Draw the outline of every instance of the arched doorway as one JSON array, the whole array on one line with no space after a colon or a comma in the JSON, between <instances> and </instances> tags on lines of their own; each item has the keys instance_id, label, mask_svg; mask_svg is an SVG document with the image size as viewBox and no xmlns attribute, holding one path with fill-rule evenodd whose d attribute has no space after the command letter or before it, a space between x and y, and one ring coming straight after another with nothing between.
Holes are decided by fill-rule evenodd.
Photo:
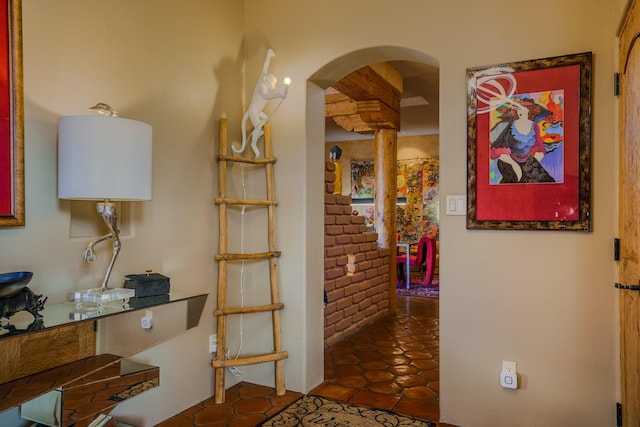
<instances>
[{"instance_id":1,"label":"arched doorway","mask_svg":"<svg viewBox=\"0 0 640 427\"><path fill-rule=\"evenodd\" d=\"M319 156L324 159L324 150L320 152L316 147L325 147L324 100L324 91L347 74L369 64L388 61L409 61L438 69L438 60L422 52L401 47L384 46L359 50L343 56L332 61L312 75L308 81L307 90L307 143L314 147L311 151L315 154L309 156L306 161L307 171L313 171L318 169ZM315 265L307 271L308 282L313 289L309 289L309 298L308 303L317 304L317 300L312 302L314 296L322 295L324 290L323 281L321 289L316 289L317 278L322 276L322 270L318 264L318 259L322 259L324 246L317 244L324 242L324 231L322 225L317 223L317 215L315 221L308 215L309 232L313 234L318 233L317 237L312 237L307 241L310 246L307 251L308 257L307 261L309 266ZM308 201L307 208L316 209L321 209L322 201ZM317 321L324 325L324 318L323 313L317 313L312 316ZM319 348L317 343L309 343L315 348ZM318 305L307 307L314 311ZM314 330L318 331L317 326L313 326Z\"/></svg>"}]
</instances>

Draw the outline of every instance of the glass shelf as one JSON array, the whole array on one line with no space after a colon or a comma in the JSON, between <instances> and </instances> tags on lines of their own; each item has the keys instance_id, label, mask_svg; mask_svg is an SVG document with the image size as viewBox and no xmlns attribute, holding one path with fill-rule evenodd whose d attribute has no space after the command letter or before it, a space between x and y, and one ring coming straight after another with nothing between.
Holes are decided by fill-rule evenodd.
<instances>
[{"instance_id":1,"label":"glass shelf","mask_svg":"<svg viewBox=\"0 0 640 427\"><path fill-rule=\"evenodd\" d=\"M27 333L31 333L80 321L94 320L127 312L185 300L204 297L206 299L207 294L194 294L175 292L169 294L139 298L133 297L126 302L119 300L106 302L102 304L82 302L81 306L72 301L58 304L45 304L45 308L38 313L43 317L37 320L29 313L25 311L18 312L9 319L9 324L0 326L0 339Z\"/></svg>"}]
</instances>

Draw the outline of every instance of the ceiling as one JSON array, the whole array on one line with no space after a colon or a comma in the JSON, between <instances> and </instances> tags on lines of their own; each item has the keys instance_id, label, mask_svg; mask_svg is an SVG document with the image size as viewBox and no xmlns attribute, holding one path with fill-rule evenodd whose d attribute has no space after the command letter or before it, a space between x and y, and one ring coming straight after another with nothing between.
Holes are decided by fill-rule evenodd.
<instances>
[{"instance_id":1,"label":"ceiling","mask_svg":"<svg viewBox=\"0 0 640 427\"><path fill-rule=\"evenodd\" d=\"M403 82L403 91L401 95L400 112L400 127L399 136L434 134L439 133L439 69L431 65L410 61L388 61L402 76ZM372 139L372 135L346 131L335 123L332 119L326 119L325 124L325 141L332 142L349 140Z\"/></svg>"}]
</instances>

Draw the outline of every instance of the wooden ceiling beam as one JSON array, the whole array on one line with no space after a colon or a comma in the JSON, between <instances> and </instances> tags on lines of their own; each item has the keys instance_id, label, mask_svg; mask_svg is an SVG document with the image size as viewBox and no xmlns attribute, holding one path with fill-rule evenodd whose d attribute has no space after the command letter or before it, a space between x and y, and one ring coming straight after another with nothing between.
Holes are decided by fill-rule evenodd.
<instances>
[{"instance_id":1,"label":"wooden ceiling beam","mask_svg":"<svg viewBox=\"0 0 640 427\"><path fill-rule=\"evenodd\" d=\"M370 66L366 66L351 73L334 84L333 87L341 93L356 101L360 101L379 100L395 110L400 111L401 89L396 88L397 82L391 83ZM385 69L391 74L390 68Z\"/></svg>"},{"instance_id":2,"label":"wooden ceiling beam","mask_svg":"<svg viewBox=\"0 0 640 427\"><path fill-rule=\"evenodd\" d=\"M361 68L348 75L332 86L339 93L327 93L325 100L325 118L331 118L340 126L346 130L361 133L373 133L379 129L400 129L400 101L402 90L402 77L390 64L380 63Z\"/></svg>"},{"instance_id":3,"label":"wooden ceiling beam","mask_svg":"<svg viewBox=\"0 0 640 427\"><path fill-rule=\"evenodd\" d=\"M400 117L398 113L390 108L379 100L365 101L358 102L350 100L351 101L343 101L326 106L326 115L334 120L339 126L348 131L370 134L379 129L398 129L400 124Z\"/></svg>"}]
</instances>

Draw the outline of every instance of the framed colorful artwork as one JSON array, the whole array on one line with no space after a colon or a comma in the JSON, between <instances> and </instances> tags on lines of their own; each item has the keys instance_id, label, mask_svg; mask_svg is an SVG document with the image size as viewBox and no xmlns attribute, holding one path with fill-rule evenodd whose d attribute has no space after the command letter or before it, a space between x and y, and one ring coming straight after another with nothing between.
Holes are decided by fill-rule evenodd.
<instances>
[{"instance_id":1,"label":"framed colorful artwork","mask_svg":"<svg viewBox=\"0 0 640 427\"><path fill-rule=\"evenodd\" d=\"M352 199L372 199L375 195L375 184L374 165L373 161L351 161L351 191Z\"/></svg>"},{"instance_id":2,"label":"framed colorful artwork","mask_svg":"<svg viewBox=\"0 0 640 427\"><path fill-rule=\"evenodd\" d=\"M468 136L467 229L569 230L576 231L591 231L591 117L591 70L592 56L590 52L578 54L467 69L468 116L467 121Z\"/></svg>"},{"instance_id":3,"label":"framed colorful artwork","mask_svg":"<svg viewBox=\"0 0 640 427\"><path fill-rule=\"evenodd\" d=\"M21 19L21 2L17 0L4 0L2 9L0 13L0 54L1 58L0 63L0 227L8 227L23 226L25 222L24 201L24 131L22 72L22 42Z\"/></svg>"}]
</instances>

